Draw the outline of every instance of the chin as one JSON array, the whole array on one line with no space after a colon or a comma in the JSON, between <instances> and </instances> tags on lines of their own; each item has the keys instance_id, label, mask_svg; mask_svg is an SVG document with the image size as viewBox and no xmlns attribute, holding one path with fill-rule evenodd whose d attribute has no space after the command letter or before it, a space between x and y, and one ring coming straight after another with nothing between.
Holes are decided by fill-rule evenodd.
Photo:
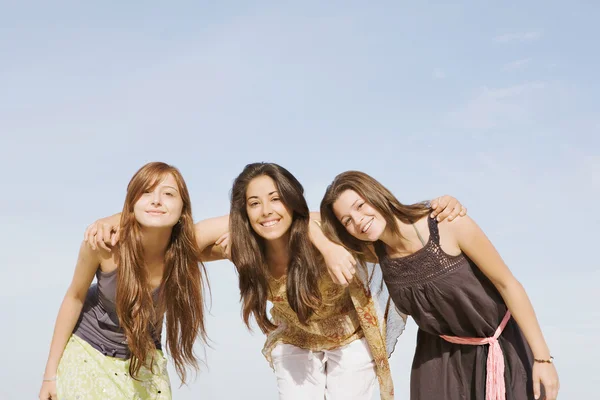
<instances>
[{"instance_id":1,"label":"chin","mask_svg":"<svg viewBox=\"0 0 600 400\"><path fill-rule=\"evenodd\" d=\"M280 239L283 235L283 233L277 232L260 232L259 230L258 234L262 239L270 241Z\"/></svg>"},{"instance_id":2,"label":"chin","mask_svg":"<svg viewBox=\"0 0 600 400\"><path fill-rule=\"evenodd\" d=\"M160 221L138 221L143 228L160 228L167 229L171 228L176 224L174 223L165 223L164 221L158 222Z\"/></svg>"}]
</instances>

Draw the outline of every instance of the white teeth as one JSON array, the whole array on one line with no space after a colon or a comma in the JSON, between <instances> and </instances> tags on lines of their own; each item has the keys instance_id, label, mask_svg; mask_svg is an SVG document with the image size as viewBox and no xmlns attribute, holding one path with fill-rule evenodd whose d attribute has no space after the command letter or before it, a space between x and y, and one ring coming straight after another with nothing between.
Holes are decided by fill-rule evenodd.
<instances>
[{"instance_id":1,"label":"white teeth","mask_svg":"<svg viewBox=\"0 0 600 400\"><path fill-rule=\"evenodd\" d=\"M274 225L278 223L280 221L278 220L271 220L273 221L268 221L260 224L265 227L269 227Z\"/></svg>"},{"instance_id":2,"label":"white teeth","mask_svg":"<svg viewBox=\"0 0 600 400\"><path fill-rule=\"evenodd\" d=\"M371 219L367 224L362 231L362 233L364 233L368 230L371 225L373 221L373 219Z\"/></svg>"}]
</instances>

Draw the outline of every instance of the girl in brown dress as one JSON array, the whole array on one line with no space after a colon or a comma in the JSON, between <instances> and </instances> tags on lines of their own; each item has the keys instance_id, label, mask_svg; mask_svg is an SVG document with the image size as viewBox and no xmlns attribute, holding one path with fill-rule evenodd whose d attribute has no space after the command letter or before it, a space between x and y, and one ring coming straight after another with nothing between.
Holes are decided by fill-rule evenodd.
<instances>
[{"instance_id":1,"label":"girl in brown dress","mask_svg":"<svg viewBox=\"0 0 600 400\"><path fill-rule=\"evenodd\" d=\"M362 261L379 262L390 295L400 311L412 316L419 328L411 376L411 400L452 400L456 399L519 400L538 398L555 399L559 388L557 373L531 304L524 289L512 274L486 236L470 217L439 222L429 217L430 209L427 203L403 205L383 185L364 173L351 171L339 174L328 188L321 204L321 214L324 232L335 242L342 243Z\"/></svg>"}]
</instances>

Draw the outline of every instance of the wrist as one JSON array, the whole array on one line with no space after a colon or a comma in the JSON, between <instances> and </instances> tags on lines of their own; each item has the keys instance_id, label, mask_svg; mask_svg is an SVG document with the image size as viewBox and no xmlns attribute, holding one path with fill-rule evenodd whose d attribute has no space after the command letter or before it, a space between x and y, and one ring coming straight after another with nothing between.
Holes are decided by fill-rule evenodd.
<instances>
[{"instance_id":1,"label":"wrist","mask_svg":"<svg viewBox=\"0 0 600 400\"><path fill-rule=\"evenodd\" d=\"M545 357L543 358L539 358L534 356L534 363L545 364L553 364L554 362L554 357L552 356Z\"/></svg>"}]
</instances>

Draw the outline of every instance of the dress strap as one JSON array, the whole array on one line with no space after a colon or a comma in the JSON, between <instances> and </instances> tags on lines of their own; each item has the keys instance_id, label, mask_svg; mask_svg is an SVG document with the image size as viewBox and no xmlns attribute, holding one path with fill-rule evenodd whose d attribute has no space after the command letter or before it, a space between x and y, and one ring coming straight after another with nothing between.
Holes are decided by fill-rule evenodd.
<instances>
[{"instance_id":1,"label":"dress strap","mask_svg":"<svg viewBox=\"0 0 600 400\"><path fill-rule=\"evenodd\" d=\"M437 244L439 245L440 243L440 238L438 226L438 223L436 219L431 217L428 217L428 224L430 232L430 236L433 241Z\"/></svg>"}]
</instances>

